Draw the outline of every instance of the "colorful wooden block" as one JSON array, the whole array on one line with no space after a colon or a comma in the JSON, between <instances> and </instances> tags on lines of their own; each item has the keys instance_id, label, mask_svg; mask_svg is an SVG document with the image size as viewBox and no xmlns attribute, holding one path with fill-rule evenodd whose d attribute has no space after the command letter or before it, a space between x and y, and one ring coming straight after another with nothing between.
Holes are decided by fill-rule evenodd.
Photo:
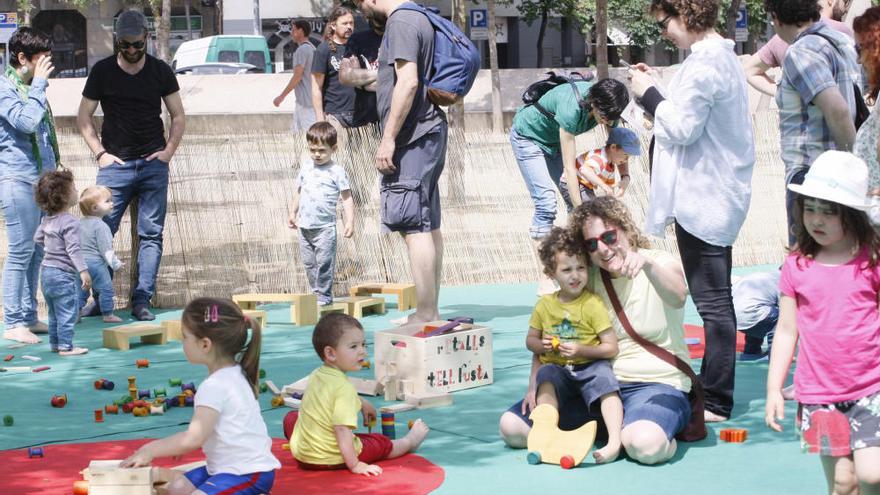
<instances>
[{"instance_id":1,"label":"colorful wooden block","mask_svg":"<svg viewBox=\"0 0 880 495\"><path fill-rule=\"evenodd\" d=\"M291 302L291 322L297 325L312 325L318 322L318 314L317 297L313 294L255 293L250 293L246 294L240 294L232 296L233 301L243 310L255 310L258 303L275 302Z\"/></svg>"},{"instance_id":2,"label":"colorful wooden block","mask_svg":"<svg viewBox=\"0 0 880 495\"><path fill-rule=\"evenodd\" d=\"M528 460L530 464L543 463L558 464L567 469L574 467L580 464L592 447L595 440L597 425L596 421L591 421L577 429L569 431L563 431L558 428L559 415L555 408L547 404L543 404L536 407L529 416L534 425L528 434L527 447L530 453Z\"/></svg>"}]
</instances>

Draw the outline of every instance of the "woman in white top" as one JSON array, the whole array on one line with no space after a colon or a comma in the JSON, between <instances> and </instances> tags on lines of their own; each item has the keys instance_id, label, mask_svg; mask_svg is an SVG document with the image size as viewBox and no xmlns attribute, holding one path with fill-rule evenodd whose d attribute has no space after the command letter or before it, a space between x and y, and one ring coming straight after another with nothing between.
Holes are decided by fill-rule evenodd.
<instances>
[{"instance_id":1,"label":"woman in white top","mask_svg":"<svg viewBox=\"0 0 880 495\"><path fill-rule=\"evenodd\" d=\"M675 367L656 357L630 337L618 319L601 278L600 270L607 271L625 313L636 333L687 362L689 358L683 330L684 306L687 294L682 267L676 258L663 250L650 249L648 238L639 231L625 205L613 196L602 196L581 205L571 214L569 229L582 244L591 261L587 288L601 297L607 308L618 342L619 351L613 362L614 374L620 384L620 395L624 408L623 428L621 432L622 445L630 458L644 464L655 464L667 461L675 454L677 445L675 437L690 421L691 409L688 397L691 387L691 380ZM525 448L530 427L528 407L521 401L509 408L500 419L500 432L504 441L513 448ZM559 405L561 429L575 429L593 418L590 408L580 400L576 399Z\"/></svg>"},{"instance_id":2,"label":"woman in white top","mask_svg":"<svg viewBox=\"0 0 880 495\"><path fill-rule=\"evenodd\" d=\"M153 458L178 456L201 447L206 457L207 465L182 473L176 472L172 476L165 469L158 477L170 481L167 492L172 495L197 494L257 495L271 493L276 471L281 465L271 452L271 441L257 401L261 331L259 323L250 319L230 300L203 297L191 301L184 310L181 318L183 351L189 363L206 365L209 377L203 381L195 395L193 417L187 429L171 436L145 444L122 463L121 467L148 466Z\"/></svg>"},{"instance_id":3,"label":"woman in white top","mask_svg":"<svg viewBox=\"0 0 880 495\"><path fill-rule=\"evenodd\" d=\"M679 48L692 50L663 93L657 88L648 66L640 64L629 73L633 91L647 112L654 116L655 149L652 160L651 197L646 222L646 233L662 237L668 225L674 223L677 242L690 292L705 326L706 350L700 371L706 394L706 421L723 421L730 417L733 404L736 327L731 289L732 246L746 217L751 194L750 185L755 155L745 76L734 51L734 42L723 38L714 29L719 8L717 0L652 0L649 11L666 37Z\"/></svg>"},{"instance_id":4,"label":"woman in white top","mask_svg":"<svg viewBox=\"0 0 880 495\"><path fill-rule=\"evenodd\" d=\"M854 154L863 160L868 165L869 179L869 193L873 196L869 219L876 230L880 225L880 161L878 161L878 146L880 146L880 118L875 110L858 130L854 144ZM855 19L853 25L857 47L859 52L859 60L868 76L869 90L869 95L876 95L880 86L880 32L876 29L880 22L880 7L872 7Z\"/></svg>"}]
</instances>

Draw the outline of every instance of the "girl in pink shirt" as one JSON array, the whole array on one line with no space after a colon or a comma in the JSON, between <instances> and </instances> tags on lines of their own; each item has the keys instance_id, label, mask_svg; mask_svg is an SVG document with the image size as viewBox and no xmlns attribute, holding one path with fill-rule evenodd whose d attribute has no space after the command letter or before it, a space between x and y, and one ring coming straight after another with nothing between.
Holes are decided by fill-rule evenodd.
<instances>
[{"instance_id":1,"label":"girl in pink shirt","mask_svg":"<svg viewBox=\"0 0 880 495\"><path fill-rule=\"evenodd\" d=\"M867 165L849 152L826 151L814 162L801 185L791 184L788 189L798 193L795 232L798 242L785 262L781 272L779 321L772 349L768 379L765 421L770 428L781 432L780 420L784 417L783 385L798 344L799 354L794 378L802 446L811 452L820 454L830 493L880 494L880 312L877 307L880 294L879 238L867 221Z\"/></svg>"}]
</instances>

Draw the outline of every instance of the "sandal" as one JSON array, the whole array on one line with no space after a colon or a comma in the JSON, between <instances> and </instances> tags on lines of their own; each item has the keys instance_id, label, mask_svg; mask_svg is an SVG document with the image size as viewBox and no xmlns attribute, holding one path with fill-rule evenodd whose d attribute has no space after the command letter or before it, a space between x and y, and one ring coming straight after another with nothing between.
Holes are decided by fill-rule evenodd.
<instances>
[{"instance_id":1,"label":"sandal","mask_svg":"<svg viewBox=\"0 0 880 495\"><path fill-rule=\"evenodd\" d=\"M61 356L69 356L80 355L88 353L88 348L74 347L68 350L59 350L58 354Z\"/></svg>"}]
</instances>

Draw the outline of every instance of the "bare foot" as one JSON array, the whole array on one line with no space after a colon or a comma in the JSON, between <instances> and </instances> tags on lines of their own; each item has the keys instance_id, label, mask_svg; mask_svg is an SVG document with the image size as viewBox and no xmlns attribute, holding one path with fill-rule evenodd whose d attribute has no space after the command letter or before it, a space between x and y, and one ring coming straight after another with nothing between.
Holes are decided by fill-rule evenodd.
<instances>
[{"instance_id":1,"label":"bare foot","mask_svg":"<svg viewBox=\"0 0 880 495\"><path fill-rule=\"evenodd\" d=\"M708 410L704 410L704 421L708 423L717 422L723 422L728 420L730 418L719 415Z\"/></svg>"},{"instance_id":2,"label":"bare foot","mask_svg":"<svg viewBox=\"0 0 880 495\"><path fill-rule=\"evenodd\" d=\"M65 351L60 351L57 353L61 356L70 356L86 354L89 350L86 348L75 347Z\"/></svg>"},{"instance_id":3,"label":"bare foot","mask_svg":"<svg viewBox=\"0 0 880 495\"><path fill-rule=\"evenodd\" d=\"M601 464L613 462L619 455L621 447L621 443L614 444L608 443L606 446L593 452L593 456L598 464Z\"/></svg>"},{"instance_id":4,"label":"bare foot","mask_svg":"<svg viewBox=\"0 0 880 495\"><path fill-rule=\"evenodd\" d=\"M3 334L3 339L11 340L27 344L33 344L40 343L41 339L30 331L26 326L17 326L5 330Z\"/></svg>"},{"instance_id":5,"label":"bare foot","mask_svg":"<svg viewBox=\"0 0 880 495\"><path fill-rule=\"evenodd\" d=\"M411 447L409 451L412 452L416 450L424 440L429 432L429 427L419 418L413 422L413 426L406 435L405 438L411 442Z\"/></svg>"},{"instance_id":6,"label":"bare foot","mask_svg":"<svg viewBox=\"0 0 880 495\"><path fill-rule=\"evenodd\" d=\"M110 314L108 315L104 315L102 319L104 323L119 323L123 321L121 318L114 314Z\"/></svg>"}]
</instances>

